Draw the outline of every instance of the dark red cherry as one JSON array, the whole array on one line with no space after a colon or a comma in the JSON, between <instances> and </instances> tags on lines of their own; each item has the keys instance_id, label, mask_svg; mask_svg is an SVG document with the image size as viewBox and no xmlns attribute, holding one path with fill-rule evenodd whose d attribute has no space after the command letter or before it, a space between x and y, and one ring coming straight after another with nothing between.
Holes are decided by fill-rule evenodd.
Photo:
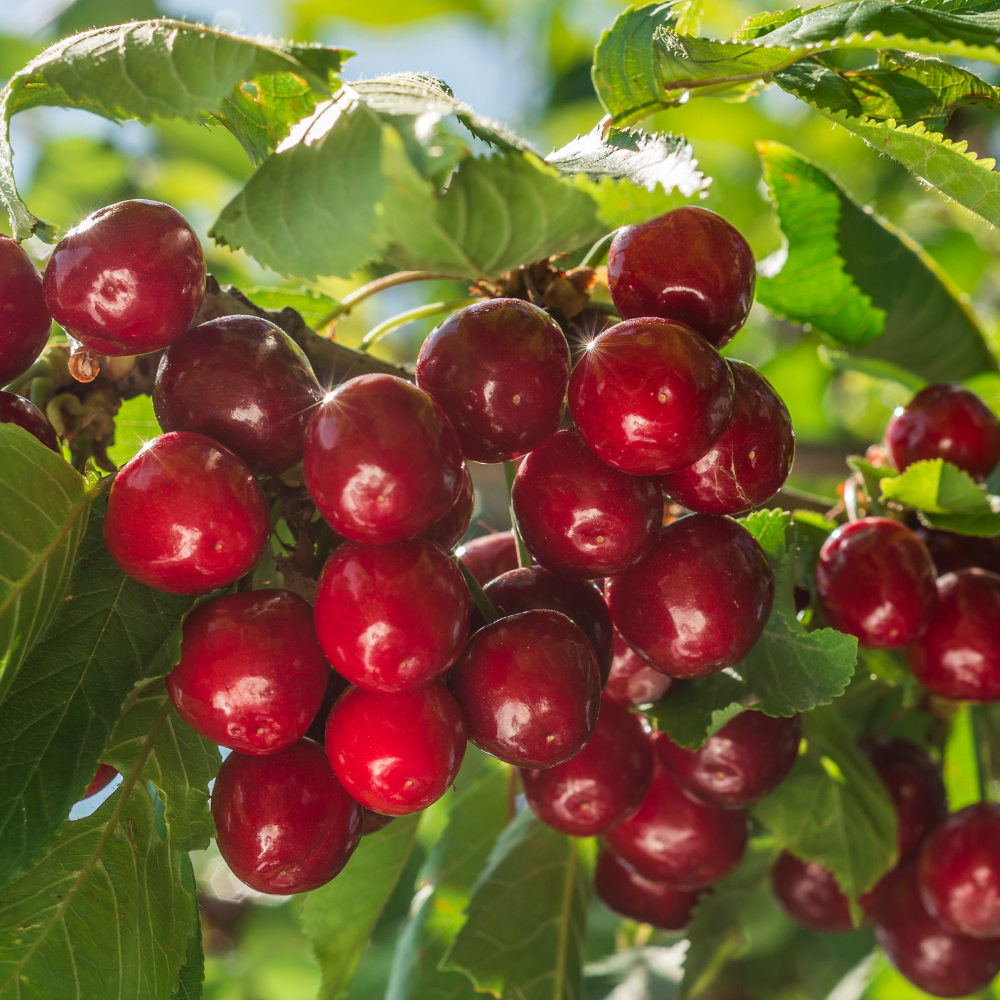
<instances>
[{"instance_id":1,"label":"dark red cherry","mask_svg":"<svg viewBox=\"0 0 1000 1000\"><path fill-rule=\"evenodd\" d=\"M853 926L848 898L839 885L832 871L820 863L803 861L785 850L778 859L771 872L772 887L777 900L793 919L806 928L823 933L834 934L852 930Z\"/></svg>"},{"instance_id":2,"label":"dark red cherry","mask_svg":"<svg viewBox=\"0 0 1000 1000\"><path fill-rule=\"evenodd\" d=\"M152 396L156 418L164 431L194 431L212 437L241 457L258 474L278 476L302 460L304 430L313 408L324 395L305 354L287 334L268 320L254 316L226 316L194 327L173 343L161 359Z\"/></svg>"},{"instance_id":3,"label":"dark red cherry","mask_svg":"<svg viewBox=\"0 0 1000 1000\"><path fill-rule=\"evenodd\" d=\"M31 260L17 242L0 233L0 387L21 376L32 364L45 346L52 323L43 295L42 278Z\"/></svg>"},{"instance_id":4,"label":"dark red cherry","mask_svg":"<svg viewBox=\"0 0 1000 1000\"><path fill-rule=\"evenodd\" d=\"M988 702L1000 699L1000 576L980 569L970 569L944 575L937 580L937 606L921 638L907 650L907 660L912 673L929 692L946 699Z\"/></svg>"},{"instance_id":5,"label":"dark red cherry","mask_svg":"<svg viewBox=\"0 0 1000 1000\"><path fill-rule=\"evenodd\" d=\"M29 400L17 394L0 390L0 423L15 423L33 435L42 443L57 453L62 454L55 430L43 413Z\"/></svg>"},{"instance_id":6,"label":"dark red cherry","mask_svg":"<svg viewBox=\"0 0 1000 1000\"><path fill-rule=\"evenodd\" d=\"M610 674L602 694L602 699L617 702L618 704L635 706L656 703L668 692L672 682L671 678L649 666L631 649L616 630L614 634L614 653Z\"/></svg>"},{"instance_id":7,"label":"dark red cherry","mask_svg":"<svg viewBox=\"0 0 1000 1000\"><path fill-rule=\"evenodd\" d=\"M519 568L516 542L512 531L489 534L466 542L456 553L482 587L503 573Z\"/></svg>"},{"instance_id":8,"label":"dark red cherry","mask_svg":"<svg viewBox=\"0 0 1000 1000\"><path fill-rule=\"evenodd\" d=\"M362 836L373 834L384 828L392 822L395 817L383 815L365 807L364 810L364 822Z\"/></svg>"},{"instance_id":9,"label":"dark red cherry","mask_svg":"<svg viewBox=\"0 0 1000 1000\"><path fill-rule=\"evenodd\" d=\"M661 477L661 484L668 497L692 511L716 514L735 514L760 505L772 497L784 483L790 471L794 454L794 435L790 416L785 405L769 383L756 369L740 361L729 360L735 384L732 415L724 432L704 455L691 465Z\"/></svg>"},{"instance_id":10,"label":"dark red cherry","mask_svg":"<svg viewBox=\"0 0 1000 1000\"><path fill-rule=\"evenodd\" d=\"M65 235L50 256L44 275L44 300L54 319L73 337L101 355L124 356L148 353L168 346L187 330L197 313L205 293L206 273L205 260L198 237L182 215L168 205L148 200L128 200L97 210Z\"/></svg>"},{"instance_id":11,"label":"dark red cherry","mask_svg":"<svg viewBox=\"0 0 1000 1000\"><path fill-rule=\"evenodd\" d=\"M596 727L590 740L581 752L569 760L550 768L539 770L521 769L521 778L528 804L538 817L550 826L571 836L586 837L602 835L638 808L648 791L653 772L654 756L651 744L639 717L624 707L602 699Z\"/></svg>"},{"instance_id":12,"label":"dark red cherry","mask_svg":"<svg viewBox=\"0 0 1000 1000\"><path fill-rule=\"evenodd\" d=\"M466 730L461 709L442 682L435 682L393 693L373 692L351 687L338 699L327 722L326 747L334 773L351 795L365 807L384 815L395 816L418 812L440 798L454 782L466 750Z\"/></svg>"},{"instance_id":13,"label":"dark red cherry","mask_svg":"<svg viewBox=\"0 0 1000 1000\"><path fill-rule=\"evenodd\" d=\"M661 530L657 546L645 561L608 581L605 594L612 618L623 639L651 665L675 678L703 677L743 660L760 638L772 607L774 590L773 572L759 543L741 524L722 516L693 514L674 521Z\"/></svg>"},{"instance_id":14,"label":"dark red cherry","mask_svg":"<svg viewBox=\"0 0 1000 1000\"><path fill-rule=\"evenodd\" d=\"M714 883L734 869L743 856L749 833L747 816L743 811L721 809L700 802L687 794L664 767L657 765L649 791L638 811L607 833L607 845L642 875L675 888L693 891Z\"/></svg>"},{"instance_id":15,"label":"dark red cherry","mask_svg":"<svg viewBox=\"0 0 1000 1000\"><path fill-rule=\"evenodd\" d=\"M925 841L919 857L918 875L922 899L931 913L950 928L976 938L1000 938L1000 804L980 802L960 810L933 829Z\"/></svg>"},{"instance_id":16,"label":"dark red cherry","mask_svg":"<svg viewBox=\"0 0 1000 1000\"><path fill-rule=\"evenodd\" d=\"M111 764L101 763L98 768L93 778L86 789L83 798L88 798L105 788L119 773Z\"/></svg>"},{"instance_id":17,"label":"dark red cherry","mask_svg":"<svg viewBox=\"0 0 1000 1000\"><path fill-rule=\"evenodd\" d=\"M207 437L191 432L170 432L154 439L118 472L110 492L103 528L104 542L117 565L131 577L155 589L181 594L201 594L233 583L253 567L262 554L270 533L270 515L261 487L246 464L227 449Z\"/></svg>"},{"instance_id":18,"label":"dark red cherry","mask_svg":"<svg viewBox=\"0 0 1000 1000\"><path fill-rule=\"evenodd\" d=\"M939 576L960 570L972 568L980 568L1000 575L1000 536L990 538L965 535L947 531L917 526L914 531L927 547Z\"/></svg>"},{"instance_id":19,"label":"dark red cherry","mask_svg":"<svg viewBox=\"0 0 1000 1000\"><path fill-rule=\"evenodd\" d=\"M595 875L595 890L600 899L613 911L624 917L668 931L682 930L688 923L699 893L674 889L664 884L647 879L611 851L602 848L598 858Z\"/></svg>"},{"instance_id":20,"label":"dark red cherry","mask_svg":"<svg viewBox=\"0 0 1000 1000\"><path fill-rule=\"evenodd\" d=\"M878 894L875 912L875 926L878 942L890 960L909 981L924 991L940 997L963 997L986 988L1000 970L1000 938L978 939L951 930L934 918L922 902L914 862L899 866L885 878Z\"/></svg>"},{"instance_id":21,"label":"dark red cherry","mask_svg":"<svg viewBox=\"0 0 1000 1000\"><path fill-rule=\"evenodd\" d=\"M453 549L463 538L471 523L475 507L475 493L471 476L466 465L464 468L459 492L452 506L445 515L421 533L420 537L427 539L447 550Z\"/></svg>"},{"instance_id":22,"label":"dark red cherry","mask_svg":"<svg viewBox=\"0 0 1000 1000\"><path fill-rule=\"evenodd\" d=\"M886 428L885 443L893 463L900 471L916 461L941 458L961 468L980 481L988 476L1000 460L1000 421L975 393L955 383L942 383L929 386L917 393L907 405L896 409Z\"/></svg>"},{"instance_id":23,"label":"dark red cherry","mask_svg":"<svg viewBox=\"0 0 1000 1000\"><path fill-rule=\"evenodd\" d=\"M575 430L563 430L532 451L521 464L511 490L511 503L520 533L535 559L552 572L587 577L602 577L618 573L640 561L654 546L663 517L662 493L654 478L627 475L605 464L590 451Z\"/></svg>"},{"instance_id":24,"label":"dark red cherry","mask_svg":"<svg viewBox=\"0 0 1000 1000\"><path fill-rule=\"evenodd\" d=\"M430 681L444 673L460 655L469 631L470 599L467 585L455 561L436 545L424 539L415 538L382 546L368 546L350 542L340 545L327 560L320 576L315 605L315 623L319 640L334 669L353 684L371 691L397 691Z\"/></svg>"},{"instance_id":25,"label":"dark red cherry","mask_svg":"<svg viewBox=\"0 0 1000 1000\"><path fill-rule=\"evenodd\" d=\"M697 750L681 747L661 733L656 740L657 755L660 761L686 790L707 803L729 809L745 808L770 794L788 775L798 755L801 736L801 721L799 717L773 718L758 711L745 711L731 720Z\"/></svg>"},{"instance_id":26,"label":"dark red cherry","mask_svg":"<svg viewBox=\"0 0 1000 1000\"><path fill-rule=\"evenodd\" d=\"M655 316L680 321L696 330L717 348L729 342L745 321L753 300L756 270L754 256L744 237L729 223L714 212L696 206L683 206L641 225L626 226L618 230L608 251L608 281L613 300L622 318Z\"/></svg>"},{"instance_id":27,"label":"dark red cherry","mask_svg":"<svg viewBox=\"0 0 1000 1000\"><path fill-rule=\"evenodd\" d=\"M904 525L888 518L867 517L838 527L822 546L815 578L821 606L830 624L837 630L856 636L863 645L877 648L896 649L909 645L922 633L936 604L935 575L933 562L923 543Z\"/></svg>"},{"instance_id":28,"label":"dark red cherry","mask_svg":"<svg viewBox=\"0 0 1000 1000\"><path fill-rule=\"evenodd\" d=\"M443 411L428 394L403 379L383 373L355 377L337 387L313 413L305 433L304 472L310 495L332 528L349 539L370 544L385 544L418 535L448 513L457 498L462 482L463 464L459 441Z\"/></svg>"},{"instance_id":29,"label":"dark red cherry","mask_svg":"<svg viewBox=\"0 0 1000 1000\"><path fill-rule=\"evenodd\" d=\"M320 743L325 743L326 723L333 706L340 695L350 686L349 682L334 670L330 668L325 691L319 707L306 733L308 738Z\"/></svg>"},{"instance_id":30,"label":"dark red cherry","mask_svg":"<svg viewBox=\"0 0 1000 1000\"><path fill-rule=\"evenodd\" d=\"M519 299L499 298L473 304L451 315L424 340L416 366L416 384L435 398L452 422L466 458L480 463L495 463L516 458L535 448L557 431L564 412L569 366L569 348L560 327L543 310Z\"/></svg>"},{"instance_id":31,"label":"dark red cherry","mask_svg":"<svg viewBox=\"0 0 1000 1000\"><path fill-rule=\"evenodd\" d=\"M724 358L705 340L688 327L662 318L632 319L612 327L593 340L572 373L569 390L569 406L575 425L586 444L601 460L623 472L638 475L659 475L686 467L703 456L724 431L731 414L734 392L734 378Z\"/></svg>"},{"instance_id":32,"label":"dark red cherry","mask_svg":"<svg viewBox=\"0 0 1000 1000\"><path fill-rule=\"evenodd\" d=\"M465 715L469 740L483 750L508 763L527 768L549 768L568 760L584 749L593 734L597 720L600 695L600 677L591 642L576 624L559 612L538 609L502 618L474 634L452 671L448 682Z\"/></svg>"},{"instance_id":33,"label":"dark red cherry","mask_svg":"<svg viewBox=\"0 0 1000 1000\"><path fill-rule=\"evenodd\" d=\"M335 777L322 746L310 740L302 740L275 754L250 756L233 751L224 761L217 776L212 796L212 811L218 833L218 849L235 875L257 891L276 894L294 894L314 889L333 879L344 867L360 840L363 818L362 807L350 797Z\"/></svg>"}]
</instances>

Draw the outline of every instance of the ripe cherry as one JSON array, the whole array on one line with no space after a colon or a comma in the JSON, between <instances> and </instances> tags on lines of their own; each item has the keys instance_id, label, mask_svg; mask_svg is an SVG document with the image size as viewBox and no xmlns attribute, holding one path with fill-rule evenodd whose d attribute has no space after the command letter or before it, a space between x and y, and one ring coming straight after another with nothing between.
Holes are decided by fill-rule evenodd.
<instances>
[{"instance_id":1,"label":"ripe cherry","mask_svg":"<svg viewBox=\"0 0 1000 1000\"><path fill-rule=\"evenodd\" d=\"M937 601L934 565L926 548L908 527L888 518L867 517L838 527L822 546L816 572L816 585L822 608L830 624L837 630L856 636L863 645L877 648L898 649L909 645L922 633Z\"/></svg>"},{"instance_id":2,"label":"ripe cherry","mask_svg":"<svg viewBox=\"0 0 1000 1000\"><path fill-rule=\"evenodd\" d=\"M233 751L222 763L212 793L212 811L218 832L217 841L221 854L236 876L259 892L277 894L293 894L317 888L334 878L345 866L361 838L363 808L351 798L336 779L322 746L310 740L302 740L275 754L250 756Z\"/></svg>"},{"instance_id":3,"label":"ripe cherry","mask_svg":"<svg viewBox=\"0 0 1000 1000\"><path fill-rule=\"evenodd\" d=\"M28 256L16 241L0 233L0 386L7 384L26 372L45 346L52 323L43 295L41 276Z\"/></svg>"},{"instance_id":4,"label":"ripe cherry","mask_svg":"<svg viewBox=\"0 0 1000 1000\"><path fill-rule=\"evenodd\" d=\"M365 807L364 809L364 820L362 836L366 836L375 833L384 828L392 822L395 817L383 815Z\"/></svg>"},{"instance_id":5,"label":"ripe cherry","mask_svg":"<svg viewBox=\"0 0 1000 1000\"><path fill-rule=\"evenodd\" d=\"M337 699L350 685L348 681L331 668L327 680L326 688L320 705L306 733L307 737L319 743L325 743L326 724L331 710Z\"/></svg>"},{"instance_id":6,"label":"ripe cherry","mask_svg":"<svg viewBox=\"0 0 1000 1000\"><path fill-rule=\"evenodd\" d=\"M518 558L516 542L512 531L490 534L468 541L457 550L456 554L472 573L482 587L502 574L518 568Z\"/></svg>"},{"instance_id":7,"label":"ripe cherry","mask_svg":"<svg viewBox=\"0 0 1000 1000\"><path fill-rule=\"evenodd\" d=\"M643 224L623 227L616 234L608 251L608 281L613 300L622 318L655 316L680 321L697 330L705 339L718 348L729 342L745 321L753 300L756 270L753 253L742 235L720 215L697 206L683 206Z\"/></svg>"},{"instance_id":8,"label":"ripe cherry","mask_svg":"<svg viewBox=\"0 0 1000 1000\"><path fill-rule=\"evenodd\" d=\"M760 638L772 607L774 590L773 572L759 543L742 525L724 516L691 514L663 527L656 547L645 561L608 581L605 593L613 620L622 637L646 662L673 677L692 678L714 673L743 659Z\"/></svg>"},{"instance_id":9,"label":"ripe cherry","mask_svg":"<svg viewBox=\"0 0 1000 1000\"><path fill-rule=\"evenodd\" d=\"M964 569L980 568L1000 575L1000 536L990 538L965 535L947 531L917 526L914 531L927 547L939 576Z\"/></svg>"},{"instance_id":10,"label":"ripe cherry","mask_svg":"<svg viewBox=\"0 0 1000 1000\"><path fill-rule=\"evenodd\" d=\"M162 356L152 397L156 417L164 431L194 431L213 438L241 457L257 474L278 475L302 461L304 426L323 393L307 359L293 339L272 323L257 316L227 316L197 326L180 336Z\"/></svg>"},{"instance_id":11,"label":"ripe cherry","mask_svg":"<svg viewBox=\"0 0 1000 1000\"><path fill-rule=\"evenodd\" d=\"M440 798L455 780L466 750L466 730L461 709L442 682L435 682L393 693L372 692L350 687L337 701L327 721L326 748L334 773L350 794L365 807L384 815L395 816L418 812Z\"/></svg>"},{"instance_id":12,"label":"ripe cherry","mask_svg":"<svg viewBox=\"0 0 1000 1000\"><path fill-rule=\"evenodd\" d=\"M570 759L587 746L596 726L600 695L600 679L593 649L584 632L564 614L540 609L512 615L483 628L472 637L450 675L449 684L464 713L470 741L483 750L508 763L527 768L549 768Z\"/></svg>"},{"instance_id":13,"label":"ripe cherry","mask_svg":"<svg viewBox=\"0 0 1000 1000\"><path fill-rule=\"evenodd\" d=\"M99 354L110 356L138 355L167 347L188 329L199 309L205 292L206 272L204 256L196 233L177 210L156 201L128 200L98 210L73 229L58 243L48 262L44 277L44 299L53 318L73 337Z\"/></svg>"},{"instance_id":14,"label":"ripe cherry","mask_svg":"<svg viewBox=\"0 0 1000 1000\"><path fill-rule=\"evenodd\" d=\"M458 439L440 407L424 391L393 375L374 374L355 377L337 387L314 412L306 430L304 450L304 475L311 497L333 529L349 539L370 544L382 544L403 540L424 531L449 512L461 489L463 463Z\"/></svg>"},{"instance_id":15,"label":"ripe cherry","mask_svg":"<svg viewBox=\"0 0 1000 1000\"><path fill-rule=\"evenodd\" d=\"M698 892L673 889L666 885L643 877L635 869L609 850L602 848L598 858L595 875L595 890L600 899L613 911L624 917L668 931L682 930L688 923L698 898Z\"/></svg>"},{"instance_id":16,"label":"ripe cherry","mask_svg":"<svg viewBox=\"0 0 1000 1000\"><path fill-rule=\"evenodd\" d=\"M681 469L700 459L724 432L733 406L734 382L729 366L716 350L687 326L661 319L632 319L612 327L593 340L570 377L569 406L575 425L586 444L600 459L620 471L636 475L657 475Z\"/></svg>"},{"instance_id":17,"label":"ripe cherry","mask_svg":"<svg viewBox=\"0 0 1000 1000\"><path fill-rule=\"evenodd\" d=\"M794 435L790 416L784 403L766 379L750 365L730 359L735 385L732 415L726 429L705 454L691 465L661 477L661 484L668 497L692 511L716 514L735 514L760 505L773 496L784 483L791 469L794 453Z\"/></svg>"},{"instance_id":18,"label":"ripe cherry","mask_svg":"<svg viewBox=\"0 0 1000 1000\"><path fill-rule=\"evenodd\" d=\"M616 630L614 634L614 654L610 673L602 694L602 699L620 704L637 706L657 702L666 694L672 683L671 678L649 666L631 649Z\"/></svg>"},{"instance_id":19,"label":"ripe cherry","mask_svg":"<svg viewBox=\"0 0 1000 1000\"><path fill-rule=\"evenodd\" d=\"M86 788L83 798L88 798L105 788L119 773L112 765L105 763L101 763L98 768L93 778Z\"/></svg>"},{"instance_id":20,"label":"ripe cherry","mask_svg":"<svg viewBox=\"0 0 1000 1000\"><path fill-rule=\"evenodd\" d=\"M467 466L465 465L458 494L451 508L436 522L420 533L420 537L427 539L444 549L451 550L461 541L470 526L475 508L475 493L472 479Z\"/></svg>"},{"instance_id":21,"label":"ripe cherry","mask_svg":"<svg viewBox=\"0 0 1000 1000\"><path fill-rule=\"evenodd\" d=\"M262 490L247 465L233 453L205 436L191 432L172 432L155 438L118 472L110 492L103 528L104 541L115 562L128 575L152 588L179 594L201 594L228 585L247 573L259 560L270 534L270 515Z\"/></svg>"},{"instance_id":22,"label":"ripe cherry","mask_svg":"<svg viewBox=\"0 0 1000 1000\"><path fill-rule=\"evenodd\" d=\"M320 576L315 605L315 623L319 640L334 669L352 683L369 691L398 691L432 680L445 672L460 655L469 631L470 603L468 587L454 560L432 542L416 538L379 547L349 542L338 547L327 560Z\"/></svg>"},{"instance_id":23,"label":"ripe cherry","mask_svg":"<svg viewBox=\"0 0 1000 1000\"><path fill-rule=\"evenodd\" d=\"M29 400L17 394L0 390L0 423L15 423L36 437L40 442L61 455L61 450L55 430L43 413Z\"/></svg>"},{"instance_id":24,"label":"ripe cherry","mask_svg":"<svg viewBox=\"0 0 1000 1000\"><path fill-rule=\"evenodd\" d=\"M821 863L803 861L785 850L778 859L771 872L772 885L776 899L793 919L806 928L823 933L834 934L853 930L853 925L848 898L839 885L833 873ZM867 900L862 896L861 904L863 909Z\"/></svg>"},{"instance_id":25,"label":"ripe cherry","mask_svg":"<svg viewBox=\"0 0 1000 1000\"><path fill-rule=\"evenodd\" d=\"M640 561L654 546L663 517L663 502L660 488L653 478L630 476L606 465L589 450L575 430L562 430L529 454L521 464L512 486L511 501L518 528L527 546L539 563L553 572L586 577L603 577L620 572Z\"/></svg>"},{"instance_id":26,"label":"ripe cherry","mask_svg":"<svg viewBox=\"0 0 1000 1000\"><path fill-rule=\"evenodd\" d=\"M435 398L452 422L466 458L480 463L495 463L516 458L537 447L558 430L564 412L569 366L569 348L560 327L542 310L520 299L500 298L473 304L453 314L429 334L420 351L416 368L416 384Z\"/></svg>"}]
</instances>

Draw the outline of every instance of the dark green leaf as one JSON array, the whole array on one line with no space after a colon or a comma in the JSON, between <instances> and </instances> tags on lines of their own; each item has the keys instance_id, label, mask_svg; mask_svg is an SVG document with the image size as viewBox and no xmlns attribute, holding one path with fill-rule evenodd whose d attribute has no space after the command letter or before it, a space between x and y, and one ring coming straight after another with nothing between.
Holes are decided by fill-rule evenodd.
<instances>
[{"instance_id":1,"label":"dark green leaf","mask_svg":"<svg viewBox=\"0 0 1000 1000\"><path fill-rule=\"evenodd\" d=\"M931 527L945 530L960 534L983 537L994 537L1000 534L1000 513L991 511L978 514L921 514L921 519Z\"/></svg>"},{"instance_id":2,"label":"dark green leaf","mask_svg":"<svg viewBox=\"0 0 1000 1000\"><path fill-rule=\"evenodd\" d=\"M186 890L190 893L192 906L193 926L188 942L184 965L180 971L178 985L170 1000L201 1000L204 977L204 954L202 944L201 924L194 873L189 853L181 856L180 872L181 882Z\"/></svg>"},{"instance_id":3,"label":"dark green leaf","mask_svg":"<svg viewBox=\"0 0 1000 1000\"><path fill-rule=\"evenodd\" d=\"M902 474L880 479L881 500L894 500L905 505L934 514L958 513L963 514L978 514L991 512L990 499L969 474L943 459L917 461L907 467Z\"/></svg>"},{"instance_id":4,"label":"dark green leaf","mask_svg":"<svg viewBox=\"0 0 1000 1000\"><path fill-rule=\"evenodd\" d=\"M319 321L330 314L340 304L334 299L310 288L302 287L298 291L270 286L264 286L248 290L246 294L257 307L270 311L280 311L288 306L298 312L308 327L316 329Z\"/></svg>"}]
</instances>

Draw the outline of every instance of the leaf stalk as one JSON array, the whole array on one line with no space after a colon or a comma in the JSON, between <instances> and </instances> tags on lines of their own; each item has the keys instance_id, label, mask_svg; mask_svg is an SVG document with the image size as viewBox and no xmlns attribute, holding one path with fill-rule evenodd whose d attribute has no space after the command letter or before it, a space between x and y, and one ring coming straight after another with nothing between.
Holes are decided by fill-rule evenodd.
<instances>
[{"instance_id":1,"label":"leaf stalk","mask_svg":"<svg viewBox=\"0 0 1000 1000\"><path fill-rule=\"evenodd\" d=\"M390 332L409 323L420 319L451 312L483 300L479 298L467 298L456 300L435 302L409 310L391 317L375 327L366 334L359 346L361 352L366 353L380 340Z\"/></svg>"}]
</instances>

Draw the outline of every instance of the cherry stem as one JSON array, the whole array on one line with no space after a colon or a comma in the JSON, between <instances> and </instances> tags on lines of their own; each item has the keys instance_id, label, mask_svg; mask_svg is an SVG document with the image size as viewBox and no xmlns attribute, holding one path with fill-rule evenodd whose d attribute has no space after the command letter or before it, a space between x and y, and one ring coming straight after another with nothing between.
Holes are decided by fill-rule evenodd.
<instances>
[{"instance_id":1,"label":"cherry stem","mask_svg":"<svg viewBox=\"0 0 1000 1000\"><path fill-rule=\"evenodd\" d=\"M448 313L483 300L479 298L468 298L458 300L444 301L432 303L398 314L382 322L367 333L359 346L360 352L367 353L371 347L391 331L416 320L444 313Z\"/></svg>"},{"instance_id":2,"label":"cherry stem","mask_svg":"<svg viewBox=\"0 0 1000 1000\"><path fill-rule=\"evenodd\" d=\"M531 568L531 556L521 536L517 526L512 504L509 506L512 529L516 545L518 560L519 568ZM504 461L504 466L509 498L517 471L515 464L511 461Z\"/></svg>"},{"instance_id":3,"label":"cherry stem","mask_svg":"<svg viewBox=\"0 0 1000 1000\"><path fill-rule=\"evenodd\" d=\"M578 268L594 266L594 261L600 259L610 244L618 230L613 230L599 239L590 249L577 266Z\"/></svg>"},{"instance_id":4,"label":"cherry stem","mask_svg":"<svg viewBox=\"0 0 1000 1000\"><path fill-rule=\"evenodd\" d=\"M857 480L852 476L845 482L844 489L844 503L849 521L852 522L859 520L859 516L857 494Z\"/></svg>"},{"instance_id":5,"label":"cherry stem","mask_svg":"<svg viewBox=\"0 0 1000 1000\"><path fill-rule=\"evenodd\" d=\"M321 330L334 320L349 313L355 305L370 296L388 288L411 282L429 280L464 280L451 275L436 272L420 271L401 271L369 282L347 295L325 316L316 325L316 329Z\"/></svg>"},{"instance_id":6,"label":"cherry stem","mask_svg":"<svg viewBox=\"0 0 1000 1000\"><path fill-rule=\"evenodd\" d=\"M978 785L980 801L984 802L996 800L990 793L993 791L993 762L991 753L990 726L981 706L975 705L969 705L970 722L976 759Z\"/></svg>"},{"instance_id":7,"label":"cherry stem","mask_svg":"<svg viewBox=\"0 0 1000 1000\"><path fill-rule=\"evenodd\" d=\"M461 559L457 559L458 566L465 580L471 596L481 614L486 620L487 624L493 624L499 617L488 596L472 572Z\"/></svg>"},{"instance_id":8,"label":"cherry stem","mask_svg":"<svg viewBox=\"0 0 1000 1000\"><path fill-rule=\"evenodd\" d=\"M47 358L39 358L20 376L4 387L4 391L17 394L27 385L36 378L44 376L51 377L53 374L51 364Z\"/></svg>"}]
</instances>

